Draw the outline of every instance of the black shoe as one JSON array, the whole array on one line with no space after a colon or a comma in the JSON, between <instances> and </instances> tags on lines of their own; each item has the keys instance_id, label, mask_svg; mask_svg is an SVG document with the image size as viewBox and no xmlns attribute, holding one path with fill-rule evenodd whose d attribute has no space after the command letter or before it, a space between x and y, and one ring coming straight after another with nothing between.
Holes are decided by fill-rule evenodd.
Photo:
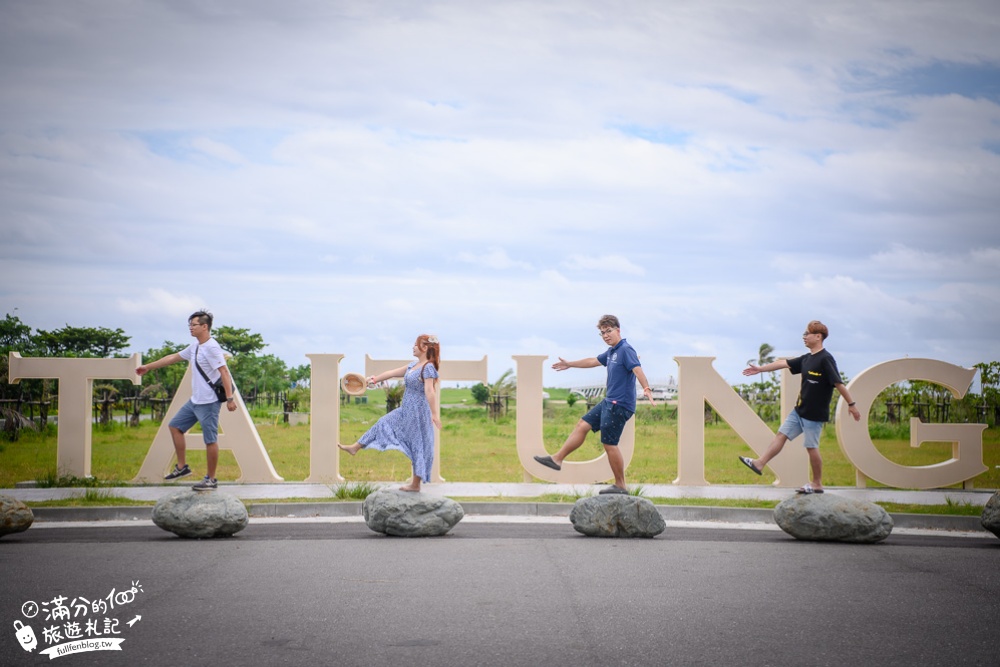
<instances>
[{"instance_id":1,"label":"black shoe","mask_svg":"<svg viewBox=\"0 0 1000 667\"><path fill-rule=\"evenodd\" d=\"M551 456L533 456L534 460L545 466L557 471L561 471L561 466L554 461Z\"/></svg>"},{"instance_id":2,"label":"black shoe","mask_svg":"<svg viewBox=\"0 0 1000 667\"><path fill-rule=\"evenodd\" d=\"M628 490L622 488L615 485L611 485L599 491L599 494L620 494L629 495Z\"/></svg>"},{"instance_id":3,"label":"black shoe","mask_svg":"<svg viewBox=\"0 0 1000 667\"><path fill-rule=\"evenodd\" d=\"M187 463L183 468L179 468L176 464L173 469L169 474L165 476L164 480L171 480L176 479L187 476L193 474Z\"/></svg>"},{"instance_id":4,"label":"black shoe","mask_svg":"<svg viewBox=\"0 0 1000 667\"><path fill-rule=\"evenodd\" d=\"M213 490L217 489L218 485L217 480L210 478L206 475L202 481L196 484L191 488L196 491L202 491Z\"/></svg>"},{"instance_id":5,"label":"black shoe","mask_svg":"<svg viewBox=\"0 0 1000 667\"><path fill-rule=\"evenodd\" d=\"M762 471L753 465L753 459L743 456L738 456L739 460L752 471L758 475L762 475Z\"/></svg>"}]
</instances>

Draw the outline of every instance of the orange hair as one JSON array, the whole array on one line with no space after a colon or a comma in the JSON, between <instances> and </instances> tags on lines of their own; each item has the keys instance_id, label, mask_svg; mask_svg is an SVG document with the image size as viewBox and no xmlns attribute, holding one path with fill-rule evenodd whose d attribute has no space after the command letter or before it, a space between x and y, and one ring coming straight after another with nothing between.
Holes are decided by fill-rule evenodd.
<instances>
[{"instance_id":1,"label":"orange hair","mask_svg":"<svg viewBox=\"0 0 1000 667\"><path fill-rule=\"evenodd\" d=\"M808 323L807 328L807 332L814 334L820 334L823 340L825 341L829 334L827 326L818 320L813 320Z\"/></svg>"},{"instance_id":2,"label":"orange hair","mask_svg":"<svg viewBox=\"0 0 1000 667\"><path fill-rule=\"evenodd\" d=\"M417 339L416 343L420 349L425 349L427 354L428 362L432 363L436 370L440 370L440 344L436 336L425 334L421 334Z\"/></svg>"}]
</instances>

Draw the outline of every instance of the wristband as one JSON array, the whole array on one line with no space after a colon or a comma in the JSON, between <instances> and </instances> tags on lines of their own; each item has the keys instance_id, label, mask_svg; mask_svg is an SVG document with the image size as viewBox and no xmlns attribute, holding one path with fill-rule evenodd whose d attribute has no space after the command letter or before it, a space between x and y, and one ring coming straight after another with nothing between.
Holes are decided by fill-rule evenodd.
<instances>
[{"instance_id":1,"label":"wristband","mask_svg":"<svg viewBox=\"0 0 1000 667\"><path fill-rule=\"evenodd\" d=\"M226 401L229 402L234 401L235 399L235 398L231 396L232 397L227 397Z\"/></svg>"},{"instance_id":2,"label":"wristband","mask_svg":"<svg viewBox=\"0 0 1000 667\"><path fill-rule=\"evenodd\" d=\"M854 407L856 404L856 402L850 402L849 404L848 402L848 407Z\"/></svg>"}]
</instances>

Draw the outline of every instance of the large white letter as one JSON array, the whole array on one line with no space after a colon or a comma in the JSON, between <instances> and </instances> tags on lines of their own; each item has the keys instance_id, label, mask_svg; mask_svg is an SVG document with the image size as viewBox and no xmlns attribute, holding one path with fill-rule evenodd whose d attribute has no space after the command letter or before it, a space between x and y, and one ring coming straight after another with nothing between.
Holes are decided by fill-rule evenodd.
<instances>
[{"instance_id":1,"label":"large white letter","mask_svg":"<svg viewBox=\"0 0 1000 667\"><path fill-rule=\"evenodd\" d=\"M733 429L758 455L765 451L775 435L738 394L712 367L713 357L673 357L678 365L678 476L673 483L680 485L703 486L708 484L705 475L704 405L707 401ZM768 466L776 476L775 486L786 487L798 486L808 481L808 457L803 447L790 447L798 438L785 446L780 456L772 460ZM784 370L781 382L782 401L781 406L782 420L790 411L798 392L800 378ZM734 464L740 466L734 457Z\"/></svg>"},{"instance_id":2,"label":"large white letter","mask_svg":"<svg viewBox=\"0 0 1000 667\"><path fill-rule=\"evenodd\" d=\"M838 402L836 426L839 443L846 457L857 468L857 486L865 486L865 476L888 486L921 489L940 488L962 482L969 486L972 478L988 470L984 464L982 434L987 424L949 424L925 425L917 419L911 419L911 447L919 447L923 441L953 442L952 459L928 466L906 466L889 461L876 448L870 437L867 416L880 392L898 381L923 380L945 386L957 399L964 396L977 371L930 359L900 359L875 365L862 372L848 384L849 391L864 419L854 422L842 397Z\"/></svg>"},{"instance_id":3,"label":"large white letter","mask_svg":"<svg viewBox=\"0 0 1000 667\"><path fill-rule=\"evenodd\" d=\"M239 392L234 393L238 409L231 413L224 406L220 410L218 444L220 450L231 450L242 474L236 481L242 483L269 483L285 481L276 472ZM132 481L136 483L160 483L175 454L173 443L169 429L169 422L191 397L191 368L189 364L138 473ZM185 442L188 450L206 449L202 433L195 434L185 433Z\"/></svg>"},{"instance_id":4,"label":"large white letter","mask_svg":"<svg viewBox=\"0 0 1000 667\"><path fill-rule=\"evenodd\" d=\"M310 473L305 482L314 483L343 482L344 478L339 473L339 458L337 445L340 441L339 429L340 425L340 396L339 367L343 354L306 354L311 363L311 403L310 426Z\"/></svg>"},{"instance_id":5,"label":"large white letter","mask_svg":"<svg viewBox=\"0 0 1000 667\"><path fill-rule=\"evenodd\" d=\"M439 376L442 381L447 380L476 380L484 383L488 382L487 367L487 357L485 356L479 361L445 359L440 362ZM410 360L375 360L366 354L365 370L366 376L378 375L383 372L407 365ZM434 457L432 467L432 482L442 482L447 481L440 475L440 433L435 429ZM441 384L438 383L437 398L440 406L440 394Z\"/></svg>"},{"instance_id":6,"label":"large white letter","mask_svg":"<svg viewBox=\"0 0 1000 667\"><path fill-rule=\"evenodd\" d=\"M141 363L138 353L128 358L97 359L79 358L22 358L18 352L9 352L9 383L16 384L22 379L54 378L58 380L58 398L57 475L67 474L79 477L91 476L92 418L93 379L127 379L138 385L141 381L135 370Z\"/></svg>"},{"instance_id":7,"label":"large white letter","mask_svg":"<svg viewBox=\"0 0 1000 667\"><path fill-rule=\"evenodd\" d=\"M559 472L540 464L533 459L534 455L543 456L547 453L544 446L542 422L543 403L542 362L548 357L535 355L514 355L517 366L517 394L516 439L518 457L523 468L533 476L547 481L568 484L591 484L610 479L613 475L605 453L594 459L583 461L564 461ZM635 418L627 422L619 443L619 448L624 460L626 471L634 454L635 440Z\"/></svg>"}]
</instances>

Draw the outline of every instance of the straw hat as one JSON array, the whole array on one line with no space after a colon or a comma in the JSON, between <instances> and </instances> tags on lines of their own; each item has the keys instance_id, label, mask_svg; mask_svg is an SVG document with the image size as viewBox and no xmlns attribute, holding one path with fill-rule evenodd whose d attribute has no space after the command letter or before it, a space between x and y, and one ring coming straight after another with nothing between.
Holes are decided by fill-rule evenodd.
<instances>
[{"instance_id":1,"label":"straw hat","mask_svg":"<svg viewBox=\"0 0 1000 667\"><path fill-rule=\"evenodd\" d=\"M368 387L368 382L366 378L360 374L356 373L347 373L342 377L341 384L342 389L348 394L354 396L364 395Z\"/></svg>"}]
</instances>

